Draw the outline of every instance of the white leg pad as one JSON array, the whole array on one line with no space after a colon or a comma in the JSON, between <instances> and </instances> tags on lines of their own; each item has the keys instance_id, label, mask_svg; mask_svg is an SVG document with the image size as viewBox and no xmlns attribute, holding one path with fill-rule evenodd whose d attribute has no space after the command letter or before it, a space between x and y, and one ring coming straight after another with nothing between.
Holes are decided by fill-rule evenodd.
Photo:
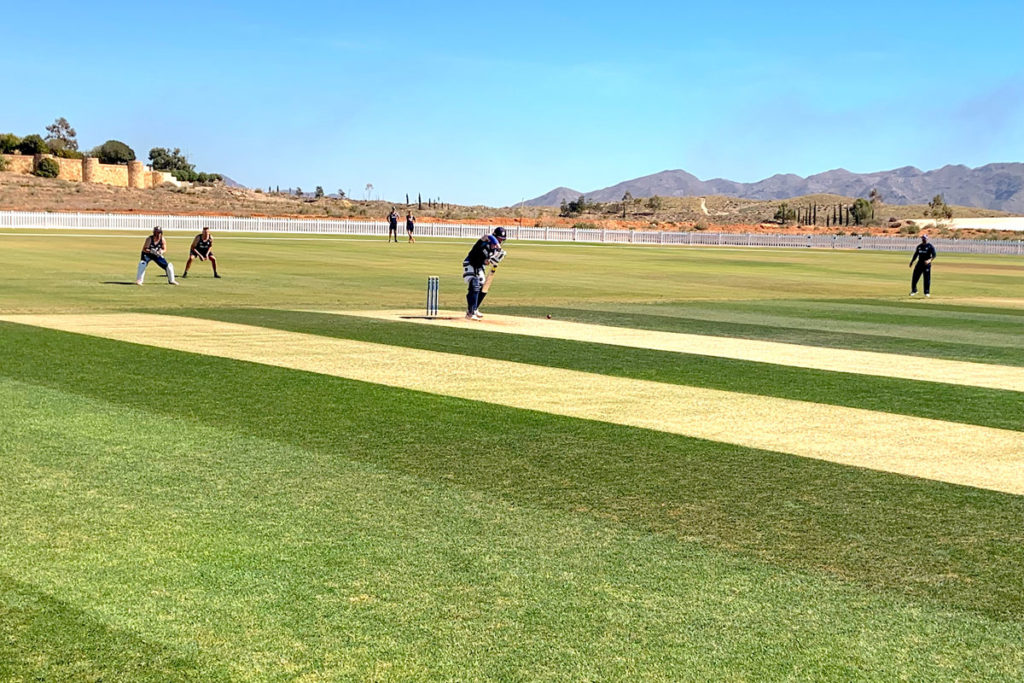
<instances>
[{"instance_id":1,"label":"white leg pad","mask_svg":"<svg viewBox=\"0 0 1024 683\"><path fill-rule=\"evenodd\" d=\"M145 261L140 260L139 264L138 264L136 280L138 283L142 283L144 279L145 272L147 264Z\"/></svg>"},{"instance_id":2,"label":"white leg pad","mask_svg":"<svg viewBox=\"0 0 1024 683\"><path fill-rule=\"evenodd\" d=\"M173 263L172 265L169 261L168 263L166 271L168 282L171 283L175 282Z\"/></svg>"}]
</instances>

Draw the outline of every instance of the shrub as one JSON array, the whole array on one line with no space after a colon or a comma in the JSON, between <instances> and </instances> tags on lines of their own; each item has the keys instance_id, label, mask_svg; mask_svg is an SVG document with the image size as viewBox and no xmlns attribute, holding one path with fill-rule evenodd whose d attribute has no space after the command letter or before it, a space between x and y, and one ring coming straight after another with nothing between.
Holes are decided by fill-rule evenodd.
<instances>
[{"instance_id":1,"label":"shrub","mask_svg":"<svg viewBox=\"0 0 1024 683\"><path fill-rule=\"evenodd\" d=\"M59 175L60 169L58 162L50 158L42 158L34 171L34 175L45 178L55 178Z\"/></svg>"},{"instance_id":2,"label":"shrub","mask_svg":"<svg viewBox=\"0 0 1024 683\"><path fill-rule=\"evenodd\" d=\"M61 148L53 151L54 156L61 158L74 159L82 159L86 156L77 150L66 148Z\"/></svg>"},{"instance_id":3,"label":"shrub","mask_svg":"<svg viewBox=\"0 0 1024 683\"><path fill-rule=\"evenodd\" d=\"M125 164L136 159L134 151L124 143L116 140L108 140L96 150L99 159L101 163L112 164Z\"/></svg>"},{"instance_id":4,"label":"shrub","mask_svg":"<svg viewBox=\"0 0 1024 683\"><path fill-rule=\"evenodd\" d=\"M22 154L29 155L49 153L49 148L41 136L37 135L29 135L22 139L17 148Z\"/></svg>"},{"instance_id":5,"label":"shrub","mask_svg":"<svg viewBox=\"0 0 1024 683\"><path fill-rule=\"evenodd\" d=\"M578 222L571 226L575 229L582 229L593 230L600 229L599 226L594 223L590 222Z\"/></svg>"},{"instance_id":6,"label":"shrub","mask_svg":"<svg viewBox=\"0 0 1024 683\"><path fill-rule=\"evenodd\" d=\"M11 153L18 149L22 139L11 133L6 133L4 134L0 134L0 153L7 154Z\"/></svg>"},{"instance_id":7,"label":"shrub","mask_svg":"<svg viewBox=\"0 0 1024 683\"><path fill-rule=\"evenodd\" d=\"M7 169L7 165L8 165L7 161L4 157L0 156L0 172L8 170Z\"/></svg>"}]
</instances>

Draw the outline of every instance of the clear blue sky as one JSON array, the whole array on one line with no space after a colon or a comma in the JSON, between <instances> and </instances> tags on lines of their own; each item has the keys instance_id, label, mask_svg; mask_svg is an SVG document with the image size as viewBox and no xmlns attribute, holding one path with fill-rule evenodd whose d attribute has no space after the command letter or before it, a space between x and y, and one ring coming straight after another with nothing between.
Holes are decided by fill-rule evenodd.
<instances>
[{"instance_id":1,"label":"clear blue sky","mask_svg":"<svg viewBox=\"0 0 1024 683\"><path fill-rule=\"evenodd\" d=\"M4 10L2 132L39 133L58 116L69 118L85 148L115 137L128 143L144 159L152 146L182 147L201 170L222 172L247 185L342 189L361 199L367 182L383 200L422 194L458 203L512 204L563 184L584 192L660 170L682 168L700 177L753 181L777 173L811 174L840 166L861 173L913 164L925 170L956 162L974 166L997 161L1024 161L1024 1L946 2L769 3L723 1L698 3L497 3L274 3L252 2L10 3Z\"/></svg>"}]
</instances>

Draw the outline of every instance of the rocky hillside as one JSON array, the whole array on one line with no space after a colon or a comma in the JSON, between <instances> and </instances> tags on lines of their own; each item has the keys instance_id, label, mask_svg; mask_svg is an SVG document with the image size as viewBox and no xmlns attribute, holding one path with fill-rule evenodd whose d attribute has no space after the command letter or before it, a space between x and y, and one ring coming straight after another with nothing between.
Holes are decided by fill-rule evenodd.
<instances>
[{"instance_id":1,"label":"rocky hillside","mask_svg":"<svg viewBox=\"0 0 1024 683\"><path fill-rule=\"evenodd\" d=\"M634 197L677 197L717 195L758 200L775 200L815 194L829 194L847 197L866 197L872 189L878 190L887 204L925 204L937 194L942 194L947 203L1024 214L1024 163L996 163L973 169L962 165L949 165L929 172L910 167L872 173L858 174L840 168L804 178L793 174L781 174L753 183L742 183L720 178L703 181L686 171L671 170L622 182L606 188L583 193L588 200L603 202L619 201L627 191ZM574 199L580 194L566 188L560 188L524 203L528 206L557 206L563 198Z\"/></svg>"}]
</instances>

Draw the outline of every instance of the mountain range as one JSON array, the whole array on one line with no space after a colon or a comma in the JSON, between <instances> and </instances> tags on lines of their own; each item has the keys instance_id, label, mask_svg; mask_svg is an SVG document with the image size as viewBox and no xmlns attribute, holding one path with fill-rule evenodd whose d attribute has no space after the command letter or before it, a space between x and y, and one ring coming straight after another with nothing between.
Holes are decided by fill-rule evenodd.
<instances>
[{"instance_id":1,"label":"mountain range","mask_svg":"<svg viewBox=\"0 0 1024 683\"><path fill-rule=\"evenodd\" d=\"M994 163L975 168L959 165L948 165L936 170L925 171L909 166L887 171L858 174L841 168L805 177L792 174L778 174L754 183L742 183L720 178L703 181L684 170L670 170L629 180L601 189L585 192L560 187L538 197L524 202L525 206L559 206L563 200L570 201L582 195L594 202L618 202L627 191L635 198L657 196L704 196L717 195L760 200L784 199L813 194L833 194L848 197L867 197L872 188L878 190L884 202L898 205L926 203L940 193L948 204L983 208L1024 214L1024 163Z\"/></svg>"}]
</instances>

